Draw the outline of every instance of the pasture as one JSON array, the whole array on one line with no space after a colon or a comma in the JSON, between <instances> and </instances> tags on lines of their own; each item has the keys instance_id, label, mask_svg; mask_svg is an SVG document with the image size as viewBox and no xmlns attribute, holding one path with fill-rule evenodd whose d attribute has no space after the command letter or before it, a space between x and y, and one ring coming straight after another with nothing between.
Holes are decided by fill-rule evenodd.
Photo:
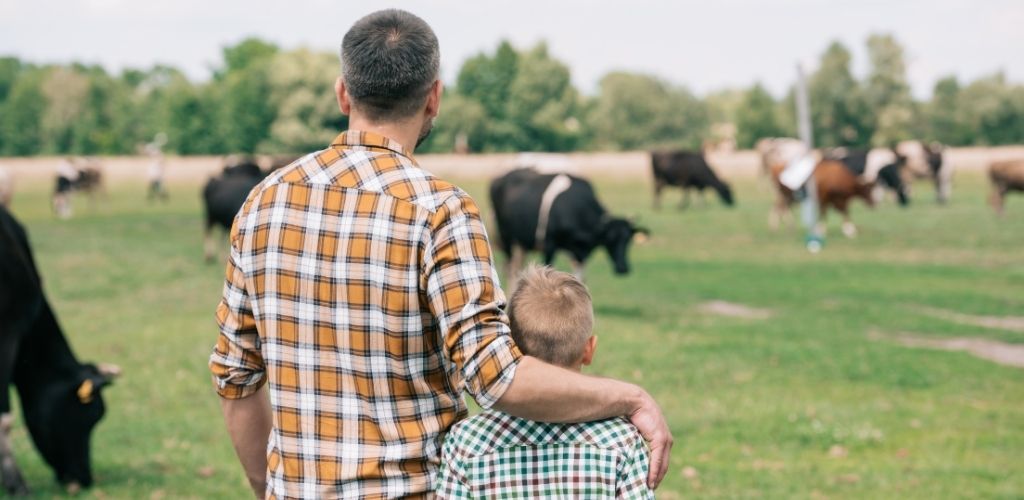
<instances>
[{"instance_id":1,"label":"pasture","mask_svg":"<svg viewBox=\"0 0 1024 500\"><path fill-rule=\"evenodd\" d=\"M858 203L852 213L862 232L855 241L842 238L834 215L823 254L807 254L798 228L769 231L766 222L771 196L765 183L752 177L731 177L738 207L725 210L710 192L704 205L677 212L678 191L667 192L663 211L652 212L650 181L645 176L627 180L595 179L599 198L616 214L637 214L653 234L648 244L631 249L633 273L625 278L613 277L603 251L592 258L587 279L595 300L599 346L591 372L641 383L660 401L677 438L669 475L658 492L659 498L940 498L955 497L1018 498L1024 494L1024 371L960 352L907 345L962 337L1024 345L1024 196L1010 197L1005 219L997 219L984 202L988 187L980 172L958 173L951 205L935 206L929 186L918 183L911 208L902 210L888 203L871 212ZM144 183L121 180L111 184L109 198L92 209L79 197L73 219L57 220L48 209L49 181L29 180L20 185L12 210L28 227L49 296L79 359L120 363L125 373L105 394L108 412L93 436L93 465L96 485L84 498L244 498L248 489L223 427L205 363L217 335L212 313L220 295L222 264L203 264L198 180L172 180L169 204L146 204ZM27 437L19 413L14 438L17 456L31 486L43 497L61 493ZM485 180L472 179L461 183L489 213Z\"/></svg>"}]
</instances>

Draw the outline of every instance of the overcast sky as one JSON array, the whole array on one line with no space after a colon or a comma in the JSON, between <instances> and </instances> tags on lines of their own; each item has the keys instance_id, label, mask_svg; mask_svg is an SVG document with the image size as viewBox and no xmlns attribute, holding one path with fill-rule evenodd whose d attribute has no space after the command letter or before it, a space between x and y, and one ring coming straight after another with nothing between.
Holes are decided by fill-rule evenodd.
<instances>
[{"instance_id":1,"label":"overcast sky","mask_svg":"<svg viewBox=\"0 0 1024 500\"><path fill-rule=\"evenodd\" d=\"M813 64L831 40L838 39L853 51L855 72L862 75L866 68L864 41L873 32L892 32L907 49L911 88L918 97L928 96L936 78L955 73L964 82L1002 69L1012 81L1024 81L1024 0L719 0L687 1L431 0L390 2L310 0L273 1L241 0L0 0L0 55L12 55L35 62L81 61L101 64L112 70L163 63L181 68L195 79L209 78L209 68L219 63L220 49L253 34L289 49L303 45L335 52L345 31L356 19L373 10L393 5L416 13L433 26L441 42L443 79L452 83L463 60L481 51L492 51L502 37L523 48L545 39L554 55L569 64L577 87L592 94L602 74L617 69L653 73L702 94L725 87L745 87L759 80L778 96L793 82L796 61Z\"/></svg>"}]
</instances>

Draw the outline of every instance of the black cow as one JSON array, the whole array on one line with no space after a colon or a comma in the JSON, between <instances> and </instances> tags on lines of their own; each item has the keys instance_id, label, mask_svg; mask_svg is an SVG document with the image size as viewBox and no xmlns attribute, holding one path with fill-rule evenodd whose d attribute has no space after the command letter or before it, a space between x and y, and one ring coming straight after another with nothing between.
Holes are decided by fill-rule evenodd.
<instances>
[{"instance_id":1,"label":"black cow","mask_svg":"<svg viewBox=\"0 0 1024 500\"><path fill-rule=\"evenodd\" d=\"M651 153L653 174L655 183L654 192L654 207L659 210L661 203L661 192L667 186L677 186L683 189L685 195L679 208L684 208L689 205L689 193L692 188L697 189L703 199L704 189L709 187L715 190L724 204L731 206L735 203L730 187L719 179L707 163L702 153L685 151L657 151Z\"/></svg>"},{"instance_id":2,"label":"black cow","mask_svg":"<svg viewBox=\"0 0 1024 500\"><path fill-rule=\"evenodd\" d=\"M578 277L582 278L586 260L595 248L603 246L607 251L613 263L615 274L626 275L630 269L627 258L629 244L637 234L650 235L648 230L634 225L630 220L610 216L598 200L591 184L586 180L566 174L541 174L531 169L516 169L492 181L490 194L495 214L500 248L508 258L507 275L511 281L517 276L526 252L534 250L542 251L545 263L550 264L558 250L564 250L571 254L574 271Z\"/></svg>"},{"instance_id":3,"label":"black cow","mask_svg":"<svg viewBox=\"0 0 1024 500\"><path fill-rule=\"evenodd\" d=\"M210 178L204 187L202 192L205 214L204 239L204 254L206 262L212 262L215 251L215 247L212 236L213 228L218 225L226 231L230 229L234 218L244 203L250 191L267 176L256 163L249 161L244 161L240 163L226 166L219 176Z\"/></svg>"},{"instance_id":4,"label":"black cow","mask_svg":"<svg viewBox=\"0 0 1024 500\"><path fill-rule=\"evenodd\" d=\"M10 414L9 386L12 382L19 395L25 423L32 440L44 459L54 471L57 480L71 491L90 486L93 481L90 465L90 441L91 431L104 414L105 409L101 391L119 371L115 366L83 364L76 360L46 299L24 229L5 208L0 207L0 482L8 494L27 494L28 489L14 461L8 439L12 418Z\"/></svg>"}]
</instances>

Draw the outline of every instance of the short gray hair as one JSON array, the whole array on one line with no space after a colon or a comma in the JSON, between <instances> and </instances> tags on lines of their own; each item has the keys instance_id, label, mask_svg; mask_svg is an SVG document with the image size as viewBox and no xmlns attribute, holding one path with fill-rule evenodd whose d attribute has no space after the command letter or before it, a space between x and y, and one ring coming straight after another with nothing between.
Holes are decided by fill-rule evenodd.
<instances>
[{"instance_id":1,"label":"short gray hair","mask_svg":"<svg viewBox=\"0 0 1024 500\"><path fill-rule=\"evenodd\" d=\"M342 74L354 106L374 121L387 121L410 117L422 106L439 73L440 58L438 41L434 32L426 22L411 13L396 9L388 9L372 13L358 20L344 36L341 48Z\"/></svg>"}]
</instances>

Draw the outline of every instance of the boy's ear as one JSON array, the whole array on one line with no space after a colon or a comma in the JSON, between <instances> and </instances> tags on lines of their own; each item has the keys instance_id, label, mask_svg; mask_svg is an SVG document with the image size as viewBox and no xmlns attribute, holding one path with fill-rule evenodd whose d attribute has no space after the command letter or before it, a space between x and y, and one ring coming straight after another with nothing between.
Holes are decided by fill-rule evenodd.
<instances>
[{"instance_id":1,"label":"boy's ear","mask_svg":"<svg viewBox=\"0 0 1024 500\"><path fill-rule=\"evenodd\" d=\"M591 364L596 350L597 342L597 335L592 335L588 340L584 348L583 356L581 361L583 365L588 366Z\"/></svg>"}]
</instances>

